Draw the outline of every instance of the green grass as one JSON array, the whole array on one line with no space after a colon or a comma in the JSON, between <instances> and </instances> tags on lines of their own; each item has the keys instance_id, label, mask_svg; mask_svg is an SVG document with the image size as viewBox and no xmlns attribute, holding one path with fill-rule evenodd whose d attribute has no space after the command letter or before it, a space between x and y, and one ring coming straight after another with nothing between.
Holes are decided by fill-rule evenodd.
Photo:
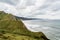
<instances>
[{"instance_id":1,"label":"green grass","mask_svg":"<svg viewBox=\"0 0 60 40\"><path fill-rule=\"evenodd\" d=\"M5 12L1 11L0 12L0 34L1 32L4 37L5 37L8 35L9 32L9 35L14 35L17 37L13 37L11 36L10 40L11 39L12 40L14 39L11 38L16 38L13 40L44 40L48 40L46 36L41 32L32 32L28 30L27 29L24 24L20 19L18 19L12 15L10 14L6 14ZM3 38L3 37L1 38L0 39L1 40L6 40L4 39ZM8 40L9 40L9 39L5 39ZM4 35L5 35L6 36L4 36Z\"/></svg>"},{"instance_id":2,"label":"green grass","mask_svg":"<svg viewBox=\"0 0 60 40\"><path fill-rule=\"evenodd\" d=\"M37 40L37 39L27 36L20 35L8 33L4 34L3 33L3 37L2 35L0 39L5 40L10 40L8 39L13 40Z\"/></svg>"}]
</instances>

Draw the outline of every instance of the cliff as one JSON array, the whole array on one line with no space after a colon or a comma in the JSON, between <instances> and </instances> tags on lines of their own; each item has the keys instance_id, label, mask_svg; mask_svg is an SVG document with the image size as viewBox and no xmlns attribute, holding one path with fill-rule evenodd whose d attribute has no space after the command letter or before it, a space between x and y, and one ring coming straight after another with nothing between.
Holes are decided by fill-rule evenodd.
<instances>
[{"instance_id":1,"label":"cliff","mask_svg":"<svg viewBox=\"0 0 60 40\"><path fill-rule=\"evenodd\" d=\"M50 40L41 32L32 32L28 30L27 29L23 22L21 22L23 21L10 14L6 13L2 11L0 11L0 40Z\"/></svg>"}]
</instances>

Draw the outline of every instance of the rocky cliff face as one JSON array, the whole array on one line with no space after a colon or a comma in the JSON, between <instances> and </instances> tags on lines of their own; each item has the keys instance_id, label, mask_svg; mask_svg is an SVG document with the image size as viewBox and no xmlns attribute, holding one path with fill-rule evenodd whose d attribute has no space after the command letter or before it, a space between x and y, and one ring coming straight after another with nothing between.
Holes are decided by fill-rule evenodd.
<instances>
[{"instance_id":1,"label":"rocky cliff face","mask_svg":"<svg viewBox=\"0 0 60 40\"><path fill-rule=\"evenodd\" d=\"M0 11L0 40L50 40L41 32L32 32L28 30L27 29L21 20L10 14L8 14L2 11Z\"/></svg>"}]
</instances>

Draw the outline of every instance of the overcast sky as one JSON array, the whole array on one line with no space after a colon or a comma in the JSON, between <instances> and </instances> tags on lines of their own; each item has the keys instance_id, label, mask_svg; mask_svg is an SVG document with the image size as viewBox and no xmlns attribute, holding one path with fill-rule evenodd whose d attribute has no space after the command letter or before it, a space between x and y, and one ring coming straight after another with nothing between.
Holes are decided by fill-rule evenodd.
<instances>
[{"instance_id":1,"label":"overcast sky","mask_svg":"<svg viewBox=\"0 0 60 40\"><path fill-rule=\"evenodd\" d=\"M2 10L6 12L11 13L14 15L24 17L36 18L49 19L55 19L53 20L58 19L60 19L60 0L0 0L0 10Z\"/></svg>"}]
</instances>

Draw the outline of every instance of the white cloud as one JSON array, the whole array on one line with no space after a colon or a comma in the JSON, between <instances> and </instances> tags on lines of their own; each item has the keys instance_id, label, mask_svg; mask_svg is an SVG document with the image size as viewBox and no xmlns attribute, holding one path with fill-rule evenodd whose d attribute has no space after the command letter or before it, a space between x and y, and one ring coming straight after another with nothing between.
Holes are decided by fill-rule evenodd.
<instances>
[{"instance_id":1,"label":"white cloud","mask_svg":"<svg viewBox=\"0 0 60 40\"><path fill-rule=\"evenodd\" d=\"M35 0L34 4L33 2L34 5L31 5L27 6L26 2L28 1L26 0L21 0L17 6L17 8L16 6L17 10L21 13L19 14L25 17L30 16L33 14L36 14L31 12L33 12L37 10L41 5L42 7L42 5L44 2L44 0ZM31 1L32 1L33 0L31 0Z\"/></svg>"},{"instance_id":2,"label":"white cloud","mask_svg":"<svg viewBox=\"0 0 60 40\"><path fill-rule=\"evenodd\" d=\"M12 13L13 15L17 15L18 13L18 12L15 8L15 7L9 4L0 2L0 11L4 11L8 13Z\"/></svg>"},{"instance_id":3,"label":"white cloud","mask_svg":"<svg viewBox=\"0 0 60 40\"><path fill-rule=\"evenodd\" d=\"M11 0L10 2L16 5L13 5L13 7L11 7L12 5L9 4L7 3L4 4L4 2L2 2L3 4L0 5L1 7L0 7L0 10L2 8L2 11L5 8L5 9L8 9L8 11L12 11L12 14L14 14L14 15L23 16L23 17L36 17L36 18L43 18L43 19L54 19L55 20L55 19L60 19L59 17L60 17L60 0L31 0L29 1L29 0ZM8 4L8 6L6 6L5 4ZM5 7L2 7L2 6L5 6ZM5 2L7 2L5 1ZM7 8L7 7L9 7ZM15 12L15 11L17 11ZM1 3L1 2L0 2ZM13 11L14 10L14 11ZM15 14L14 13L15 13Z\"/></svg>"}]
</instances>

